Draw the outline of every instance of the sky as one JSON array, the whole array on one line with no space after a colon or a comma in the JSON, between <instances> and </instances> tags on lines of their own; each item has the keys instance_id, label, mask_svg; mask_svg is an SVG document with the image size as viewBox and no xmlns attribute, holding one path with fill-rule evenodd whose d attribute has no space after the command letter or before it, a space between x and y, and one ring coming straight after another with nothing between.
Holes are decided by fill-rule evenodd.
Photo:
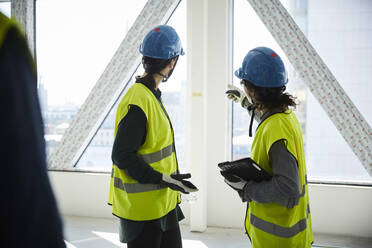
<instances>
[{"instance_id":1,"label":"sky","mask_svg":"<svg viewBox=\"0 0 372 248\"><path fill-rule=\"evenodd\" d=\"M145 4L145 0L132 1L128 0L108 0L104 1L94 0L81 0L77 1L69 0L64 1L38 0L36 5L37 9L36 29L37 33L37 58L39 74L39 82L43 84L48 92L48 105L61 105L68 102L80 106L84 101L104 70L118 47ZM182 43L186 46L185 6L184 2L170 22L180 34ZM177 67L176 71L172 77L173 81L179 81L186 77L185 59L181 59ZM178 90L180 84L169 81L165 90Z\"/></svg>"}]
</instances>

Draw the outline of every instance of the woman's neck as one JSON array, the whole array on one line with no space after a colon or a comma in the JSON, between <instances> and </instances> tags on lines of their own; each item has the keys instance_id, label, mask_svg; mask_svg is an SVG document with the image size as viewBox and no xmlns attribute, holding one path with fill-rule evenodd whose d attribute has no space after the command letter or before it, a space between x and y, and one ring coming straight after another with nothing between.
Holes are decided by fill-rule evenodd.
<instances>
[{"instance_id":1,"label":"woman's neck","mask_svg":"<svg viewBox=\"0 0 372 248\"><path fill-rule=\"evenodd\" d=\"M153 74L153 76L155 83L155 89L153 90L157 90L159 86L163 79L163 76L162 76L158 74Z\"/></svg>"},{"instance_id":2,"label":"woman's neck","mask_svg":"<svg viewBox=\"0 0 372 248\"><path fill-rule=\"evenodd\" d=\"M156 91L158 88L163 79L163 76L160 75L155 73L155 74L152 75L153 78L155 83L155 87L154 90ZM147 75L146 71L141 77L142 78L146 76Z\"/></svg>"}]
</instances>

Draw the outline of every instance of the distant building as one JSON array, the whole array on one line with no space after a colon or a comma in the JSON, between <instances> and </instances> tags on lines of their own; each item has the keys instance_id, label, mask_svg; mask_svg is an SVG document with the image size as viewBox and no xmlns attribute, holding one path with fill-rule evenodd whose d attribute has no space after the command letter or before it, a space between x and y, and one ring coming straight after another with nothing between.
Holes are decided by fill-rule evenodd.
<instances>
[{"instance_id":1,"label":"distant building","mask_svg":"<svg viewBox=\"0 0 372 248\"><path fill-rule=\"evenodd\" d=\"M93 146L98 146L111 147L113 146L114 136L114 130L113 128L111 129L99 129L94 138L91 142L90 145Z\"/></svg>"},{"instance_id":2,"label":"distant building","mask_svg":"<svg viewBox=\"0 0 372 248\"><path fill-rule=\"evenodd\" d=\"M46 116L45 115L46 112L48 107L48 92L43 83L40 76L39 80L38 91L39 100L43 118L45 119Z\"/></svg>"},{"instance_id":3,"label":"distant building","mask_svg":"<svg viewBox=\"0 0 372 248\"><path fill-rule=\"evenodd\" d=\"M47 110L45 112L45 123L57 126L63 123L70 123L78 111L79 108L76 105L69 103L61 106L49 106Z\"/></svg>"}]
</instances>

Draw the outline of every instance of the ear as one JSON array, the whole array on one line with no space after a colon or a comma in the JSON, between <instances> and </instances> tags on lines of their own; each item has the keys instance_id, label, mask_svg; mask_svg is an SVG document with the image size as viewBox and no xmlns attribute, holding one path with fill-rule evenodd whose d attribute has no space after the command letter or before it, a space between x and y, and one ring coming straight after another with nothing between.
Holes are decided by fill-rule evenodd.
<instances>
[{"instance_id":1,"label":"ear","mask_svg":"<svg viewBox=\"0 0 372 248\"><path fill-rule=\"evenodd\" d=\"M176 61L175 57L173 60L172 58L169 64L170 69L173 69Z\"/></svg>"},{"instance_id":2,"label":"ear","mask_svg":"<svg viewBox=\"0 0 372 248\"><path fill-rule=\"evenodd\" d=\"M245 85L243 83L243 88L246 95L250 98L252 97L249 91Z\"/></svg>"}]
</instances>

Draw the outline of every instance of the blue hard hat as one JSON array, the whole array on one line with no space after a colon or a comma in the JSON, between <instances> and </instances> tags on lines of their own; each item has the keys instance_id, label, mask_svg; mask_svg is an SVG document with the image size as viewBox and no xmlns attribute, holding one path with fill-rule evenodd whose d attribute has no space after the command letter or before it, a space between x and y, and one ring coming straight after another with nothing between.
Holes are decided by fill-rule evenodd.
<instances>
[{"instance_id":1,"label":"blue hard hat","mask_svg":"<svg viewBox=\"0 0 372 248\"><path fill-rule=\"evenodd\" d=\"M284 86L288 81L287 73L284 65L279 55L269 48L265 47L258 47L249 51L245 57L243 61L242 65L239 69L235 71L235 76L241 79L247 80L254 85L260 87L277 87Z\"/></svg>"},{"instance_id":2,"label":"blue hard hat","mask_svg":"<svg viewBox=\"0 0 372 248\"><path fill-rule=\"evenodd\" d=\"M149 32L148 32L140 46L139 50L141 54L147 57L159 59L169 59L175 57L179 55L184 55L184 53L180 39L174 28L166 25L161 25L154 28Z\"/></svg>"}]
</instances>

